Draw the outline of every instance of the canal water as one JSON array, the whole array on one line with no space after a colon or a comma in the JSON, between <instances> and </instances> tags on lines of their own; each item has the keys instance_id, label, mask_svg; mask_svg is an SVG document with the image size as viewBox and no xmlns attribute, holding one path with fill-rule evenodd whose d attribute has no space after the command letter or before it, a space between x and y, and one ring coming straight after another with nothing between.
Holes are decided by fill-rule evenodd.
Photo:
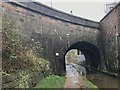
<instances>
[{"instance_id":1,"label":"canal water","mask_svg":"<svg viewBox=\"0 0 120 90\"><path fill-rule=\"evenodd\" d=\"M74 64L72 64L79 72L80 73L85 76L85 77L99 88L119 88L120 84L119 82L118 84L118 78L113 76L108 75L103 73L101 73L97 71L91 70L89 68L89 70L84 67L80 65Z\"/></svg>"},{"instance_id":2,"label":"canal water","mask_svg":"<svg viewBox=\"0 0 120 90\"><path fill-rule=\"evenodd\" d=\"M119 81L118 82L118 77L111 76L106 74L102 73L96 71L86 70L87 73L86 74L87 79L88 79L94 84L97 86L99 87L97 88L119 88L120 84L119 86L120 83L118 83Z\"/></svg>"}]
</instances>

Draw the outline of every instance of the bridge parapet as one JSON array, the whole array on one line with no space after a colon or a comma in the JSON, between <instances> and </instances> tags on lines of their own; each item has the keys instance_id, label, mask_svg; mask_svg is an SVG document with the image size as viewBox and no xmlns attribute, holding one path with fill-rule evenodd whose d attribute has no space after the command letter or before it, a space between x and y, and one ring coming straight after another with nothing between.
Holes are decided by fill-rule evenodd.
<instances>
[{"instance_id":1,"label":"bridge parapet","mask_svg":"<svg viewBox=\"0 0 120 90\"><path fill-rule=\"evenodd\" d=\"M31 1L27 2L20 2L13 0L5 0L12 4L22 7L28 10L30 10L34 12L48 16L54 18L67 22L80 25L85 26L86 26L99 29L99 23L94 21L78 17L64 12L59 10L54 9L48 6L42 4L38 2L29 2ZM12 1L14 2L11 2Z\"/></svg>"}]
</instances>

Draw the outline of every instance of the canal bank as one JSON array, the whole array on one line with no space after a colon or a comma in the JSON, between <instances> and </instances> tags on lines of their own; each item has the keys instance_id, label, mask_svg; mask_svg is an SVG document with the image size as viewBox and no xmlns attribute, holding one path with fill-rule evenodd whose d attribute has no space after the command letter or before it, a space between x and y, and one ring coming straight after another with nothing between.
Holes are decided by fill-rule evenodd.
<instances>
[{"instance_id":1,"label":"canal bank","mask_svg":"<svg viewBox=\"0 0 120 90\"><path fill-rule=\"evenodd\" d=\"M116 90L117 89L118 90L120 85L119 80L119 78L114 76L114 75L104 73L97 70L90 68L82 66L84 65L76 64L72 63L71 65L75 68L76 68L77 71L82 74L84 78L85 78L91 82L95 85L100 89L106 88L111 89L111 88Z\"/></svg>"},{"instance_id":2,"label":"canal bank","mask_svg":"<svg viewBox=\"0 0 120 90\"><path fill-rule=\"evenodd\" d=\"M65 77L63 76L54 76L54 75L47 77L44 79L38 84L37 85L36 89L37 88L42 88L40 87L49 88L64 88L68 89L67 88L71 89L72 88L76 88L82 90L80 89L84 90L83 89L91 90L95 89L93 90L111 89L114 90L112 89L118 90L119 86L120 86L118 82L118 78L108 75L107 75L103 73L98 72L93 70L87 69L85 67L72 63L70 64L66 64L66 73Z\"/></svg>"},{"instance_id":3,"label":"canal bank","mask_svg":"<svg viewBox=\"0 0 120 90\"><path fill-rule=\"evenodd\" d=\"M108 88L117 89L118 90L120 85L119 80L119 78L114 76L109 75L101 72L93 71L89 69L90 70L87 70L86 78L96 85L99 87L97 88Z\"/></svg>"},{"instance_id":4,"label":"canal bank","mask_svg":"<svg viewBox=\"0 0 120 90\"><path fill-rule=\"evenodd\" d=\"M65 83L65 87L63 88L81 88L82 90L82 88L86 89L89 88L90 90L94 88L97 90L97 86L96 86L89 81L84 75L80 74L80 71L79 73L76 67L75 69L75 64L70 64L66 65L66 74L65 79L66 77Z\"/></svg>"}]
</instances>

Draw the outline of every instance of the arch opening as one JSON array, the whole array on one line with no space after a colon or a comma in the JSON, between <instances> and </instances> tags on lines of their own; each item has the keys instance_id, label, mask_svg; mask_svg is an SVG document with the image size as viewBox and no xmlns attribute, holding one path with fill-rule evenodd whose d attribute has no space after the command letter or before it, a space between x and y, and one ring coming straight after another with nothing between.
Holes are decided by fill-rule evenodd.
<instances>
[{"instance_id":1,"label":"arch opening","mask_svg":"<svg viewBox=\"0 0 120 90\"><path fill-rule=\"evenodd\" d=\"M86 66L100 70L101 64L101 55L99 49L94 45L88 42L82 41L83 42L78 42L73 44L69 47L64 55L65 71L66 69L66 58L65 58L68 52L72 50L77 50L77 63L79 63L78 60L80 59L78 59L80 55L81 56L82 56L86 59L83 61L84 62L79 64L82 64Z\"/></svg>"}]
</instances>

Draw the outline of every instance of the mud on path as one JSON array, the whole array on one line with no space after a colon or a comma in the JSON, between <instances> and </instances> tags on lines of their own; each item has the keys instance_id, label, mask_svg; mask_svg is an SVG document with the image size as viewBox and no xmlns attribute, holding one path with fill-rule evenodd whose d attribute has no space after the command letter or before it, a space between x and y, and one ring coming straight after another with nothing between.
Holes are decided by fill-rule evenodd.
<instances>
[{"instance_id":1,"label":"mud on path","mask_svg":"<svg viewBox=\"0 0 120 90\"><path fill-rule=\"evenodd\" d=\"M64 88L86 88L86 87L83 80L81 79L78 71L71 65L67 65L66 68L66 79Z\"/></svg>"}]
</instances>

